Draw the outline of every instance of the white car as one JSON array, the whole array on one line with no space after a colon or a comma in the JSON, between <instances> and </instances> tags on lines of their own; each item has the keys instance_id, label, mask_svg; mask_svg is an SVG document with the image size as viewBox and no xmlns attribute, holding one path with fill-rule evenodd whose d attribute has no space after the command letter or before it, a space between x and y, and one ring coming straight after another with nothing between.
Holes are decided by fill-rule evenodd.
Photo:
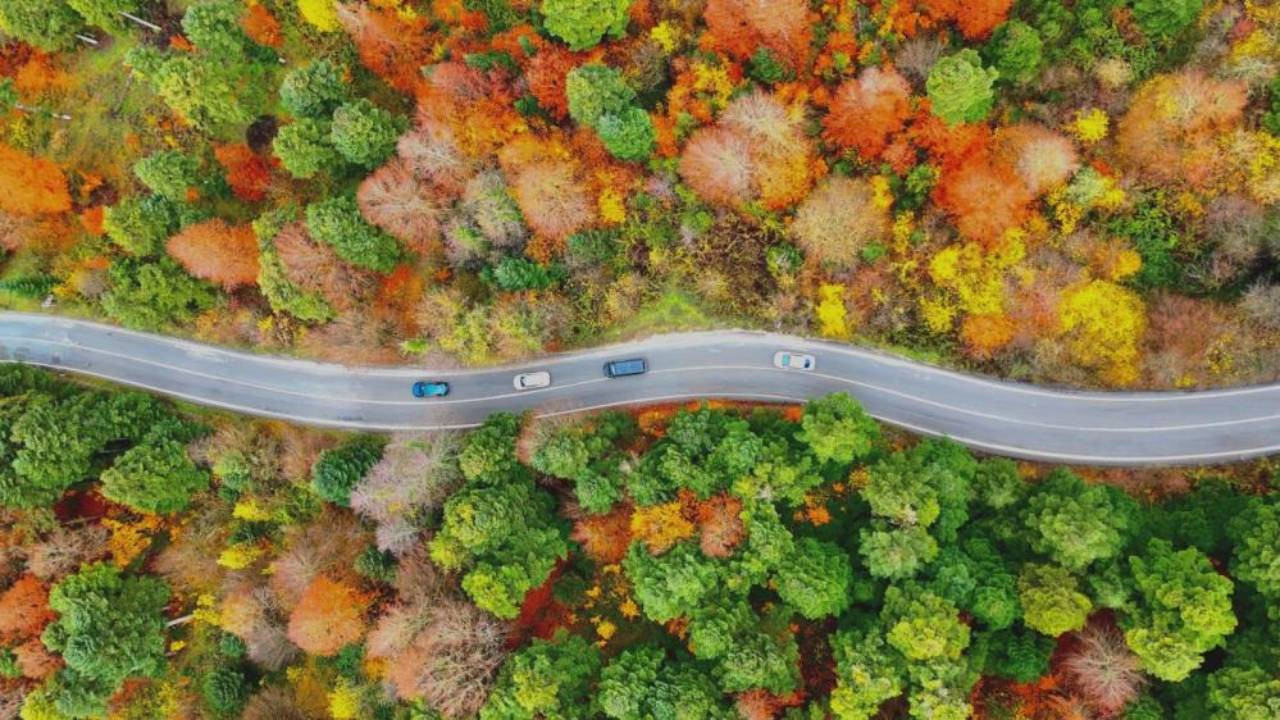
<instances>
[{"instance_id":1,"label":"white car","mask_svg":"<svg viewBox=\"0 0 1280 720\"><path fill-rule=\"evenodd\" d=\"M547 387L551 385L551 376L549 372L545 371L540 371L518 374L513 380L513 385L516 390L520 391Z\"/></svg>"},{"instance_id":2,"label":"white car","mask_svg":"<svg viewBox=\"0 0 1280 720\"><path fill-rule=\"evenodd\" d=\"M812 370L816 368L816 360L813 356L808 354L785 351L775 353L773 361L775 366L780 369L803 370Z\"/></svg>"}]
</instances>

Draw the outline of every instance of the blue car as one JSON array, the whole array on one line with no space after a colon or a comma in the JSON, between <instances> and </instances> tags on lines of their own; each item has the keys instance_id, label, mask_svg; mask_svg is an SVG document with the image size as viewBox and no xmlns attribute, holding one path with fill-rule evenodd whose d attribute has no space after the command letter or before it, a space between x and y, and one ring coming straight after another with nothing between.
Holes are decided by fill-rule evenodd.
<instances>
[{"instance_id":1,"label":"blue car","mask_svg":"<svg viewBox=\"0 0 1280 720\"><path fill-rule=\"evenodd\" d=\"M413 395L418 398L431 398L448 396L450 388L448 382L438 382L418 381L413 384L412 389Z\"/></svg>"},{"instance_id":2,"label":"blue car","mask_svg":"<svg viewBox=\"0 0 1280 720\"><path fill-rule=\"evenodd\" d=\"M642 358L635 358L626 360L612 361L605 364L604 369L605 375L610 378L615 378L629 376L640 375L646 373L648 369L646 360Z\"/></svg>"}]
</instances>

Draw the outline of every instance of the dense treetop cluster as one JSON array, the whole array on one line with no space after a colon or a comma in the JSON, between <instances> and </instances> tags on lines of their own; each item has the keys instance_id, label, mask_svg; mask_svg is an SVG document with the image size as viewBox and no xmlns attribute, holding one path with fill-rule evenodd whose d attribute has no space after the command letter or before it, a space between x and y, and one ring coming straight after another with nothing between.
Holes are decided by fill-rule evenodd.
<instances>
[{"instance_id":1,"label":"dense treetop cluster","mask_svg":"<svg viewBox=\"0 0 1280 720\"><path fill-rule=\"evenodd\" d=\"M1280 14L1268 2L1174 0L190 0L0 0L0 248L0 304L32 308L50 296L63 308L144 329L188 333L216 342L290 349L341 360L390 363L412 355L484 364L645 331L743 324L882 344L991 373L1080 385L1184 387L1270 380L1280 371L1280 210Z\"/></svg>"},{"instance_id":2,"label":"dense treetop cluster","mask_svg":"<svg viewBox=\"0 0 1280 720\"><path fill-rule=\"evenodd\" d=\"M45 373L0 367L5 472L0 502L0 711L26 719L187 717L432 720L643 720L647 718L820 720L1085 717L1265 720L1280 703L1280 628L1273 608L1280 599L1280 481L1266 465L1197 479L1189 491L1152 501L1068 471L977 457L953 442L887 436L849 396L833 395L785 410L699 405L541 421L501 413L469 433L352 437L214 415L195 422L160 401L139 394L71 387ZM54 442L40 444L31 433L37 425Z\"/></svg>"}]
</instances>

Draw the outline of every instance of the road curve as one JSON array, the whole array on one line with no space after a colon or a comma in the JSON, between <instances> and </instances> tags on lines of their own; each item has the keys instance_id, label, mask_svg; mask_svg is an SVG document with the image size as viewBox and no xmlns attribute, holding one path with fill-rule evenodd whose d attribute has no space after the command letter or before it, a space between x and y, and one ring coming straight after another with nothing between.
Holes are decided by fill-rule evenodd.
<instances>
[{"instance_id":1,"label":"road curve","mask_svg":"<svg viewBox=\"0 0 1280 720\"><path fill-rule=\"evenodd\" d=\"M217 408L320 426L381 431L452 429L474 426L495 411L531 411L543 417L618 406L712 397L789 403L840 390L854 395L876 418L921 434L949 436L980 451L1028 459L1077 464L1140 466L1225 463L1280 452L1280 384L1203 392L1109 393L1063 391L975 377L849 346L761 332L717 331L665 335L499 368L439 371L408 367L351 367L241 352L94 323L46 315L0 312L0 361L16 361L99 377ZM647 357L651 372L639 377L605 379L601 366L608 359ZM785 371L772 367L772 355L780 348L808 352L818 358L815 372ZM410 396L411 383L420 379L449 381L453 389L447 398L423 401ZM511 383L516 371L550 370L552 387L517 393Z\"/></svg>"}]
</instances>

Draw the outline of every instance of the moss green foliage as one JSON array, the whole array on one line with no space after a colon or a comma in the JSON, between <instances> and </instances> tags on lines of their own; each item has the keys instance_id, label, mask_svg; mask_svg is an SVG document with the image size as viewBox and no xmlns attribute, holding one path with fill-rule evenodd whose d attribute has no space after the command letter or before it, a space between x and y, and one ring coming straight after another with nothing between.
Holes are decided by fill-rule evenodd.
<instances>
[{"instance_id":1,"label":"moss green foliage","mask_svg":"<svg viewBox=\"0 0 1280 720\"><path fill-rule=\"evenodd\" d=\"M359 438L322 453L313 466L311 481L313 490L326 501L349 507L351 491L356 485L382 456L382 441L374 437Z\"/></svg>"},{"instance_id":2,"label":"moss green foliage","mask_svg":"<svg viewBox=\"0 0 1280 720\"><path fill-rule=\"evenodd\" d=\"M1022 683L1033 682L1048 673L1052 654L1055 647L1055 640L1042 634L1020 630L1003 630L979 637L978 641L986 646L986 658L985 673L1007 678Z\"/></svg>"},{"instance_id":3,"label":"moss green foliage","mask_svg":"<svg viewBox=\"0 0 1280 720\"><path fill-rule=\"evenodd\" d=\"M172 202L159 195L145 196L131 196L106 209L104 213L104 228L109 239L129 254L140 257L147 257L162 253L164 242L177 227L179 222L177 209Z\"/></svg>"},{"instance_id":4,"label":"moss green foliage","mask_svg":"<svg viewBox=\"0 0 1280 720\"><path fill-rule=\"evenodd\" d=\"M598 650L578 636L560 633L551 641L536 640L510 658L504 665L495 687L479 715L480 720L535 720L539 718L554 717L569 720L587 720L590 716L589 690L600 669L601 662Z\"/></svg>"},{"instance_id":5,"label":"moss green foliage","mask_svg":"<svg viewBox=\"0 0 1280 720\"><path fill-rule=\"evenodd\" d=\"M627 83L621 72L609 66L598 64L586 64L570 70L566 78L566 92L571 117L577 122L594 129L612 155L622 160L642 161L652 154L656 139L652 121L644 110L635 104L637 94Z\"/></svg>"},{"instance_id":6,"label":"moss green foliage","mask_svg":"<svg viewBox=\"0 0 1280 720\"><path fill-rule=\"evenodd\" d=\"M259 62L236 62L234 58L214 58L207 54L194 55L177 51L163 53L145 46L136 46L127 54L126 61L134 74L151 85L156 93L179 115L201 130L216 133L228 133L235 128L242 128L256 118L266 101L266 87L262 77L268 70Z\"/></svg>"},{"instance_id":7,"label":"moss green foliage","mask_svg":"<svg viewBox=\"0 0 1280 720\"><path fill-rule=\"evenodd\" d=\"M593 47L606 37L615 38L620 37L625 33L631 0L543 0L540 10L543 15L546 29L553 35L567 43L572 50L579 51Z\"/></svg>"},{"instance_id":8,"label":"moss green foliage","mask_svg":"<svg viewBox=\"0 0 1280 720\"><path fill-rule=\"evenodd\" d=\"M273 151L284 169L295 178L304 179L310 178L323 171L330 171L340 166L343 159L332 143L331 124L328 120L304 117L281 128L273 141Z\"/></svg>"},{"instance_id":9,"label":"moss green foliage","mask_svg":"<svg viewBox=\"0 0 1280 720\"><path fill-rule=\"evenodd\" d=\"M1228 667L1208 675L1208 705L1211 711L1208 720L1263 720L1276 717L1280 710L1280 679L1259 668Z\"/></svg>"},{"instance_id":10,"label":"moss green foliage","mask_svg":"<svg viewBox=\"0 0 1280 720\"><path fill-rule=\"evenodd\" d=\"M1105 486L1085 486L1079 478L1065 470L1059 470L1034 489L1029 498L1023 515L1033 547L1071 570L1081 570L1093 562L1112 557L1125 545L1136 504L1121 493Z\"/></svg>"},{"instance_id":11,"label":"moss green foliage","mask_svg":"<svg viewBox=\"0 0 1280 720\"><path fill-rule=\"evenodd\" d=\"M814 540L810 538L802 538L796 542L793 552L778 569L774 583L781 598L797 610L804 618L815 619L833 615L838 615L848 608L852 599L853 570L849 557L839 546Z\"/></svg>"},{"instance_id":12,"label":"moss green foliage","mask_svg":"<svg viewBox=\"0 0 1280 720\"><path fill-rule=\"evenodd\" d=\"M1043 42L1037 30L1024 22L1015 19L1003 24L995 30L985 51L994 69L999 72L999 80L1024 86L1036 79L1043 64Z\"/></svg>"},{"instance_id":13,"label":"moss green foliage","mask_svg":"<svg viewBox=\"0 0 1280 720\"><path fill-rule=\"evenodd\" d=\"M200 681L200 692L209 708L218 714L232 714L238 712L249 696L249 688L243 674L232 667L218 667L205 674Z\"/></svg>"},{"instance_id":14,"label":"moss green foliage","mask_svg":"<svg viewBox=\"0 0 1280 720\"><path fill-rule=\"evenodd\" d=\"M84 27L84 19L64 0L0 0L0 30L18 39L45 50L54 51L73 48L78 43L74 35Z\"/></svg>"},{"instance_id":15,"label":"moss green foliage","mask_svg":"<svg viewBox=\"0 0 1280 720\"><path fill-rule=\"evenodd\" d=\"M158 675L165 665L164 610L171 593L163 582L150 577L129 577L113 566L99 563L86 566L53 586L49 596L49 607L59 614L59 618L45 628L41 639L47 647L61 655L67 666L53 678L50 692L57 710L65 715L80 717L105 714L107 701L128 677Z\"/></svg>"},{"instance_id":16,"label":"moss green foliage","mask_svg":"<svg viewBox=\"0 0 1280 720\"><path fill-rule=\"evenodd\" d=\"M992 108L995 98L993 86L1000 73L994 68L984 67L976 50L965 49L939 59L929 73L926 85L933 113L949 124L978 122L986 118Z\"/></svg>"},{"instance_id":17,"label":"moss green foliage","mask_svg":"<svg viewBox=\"0 0 1280 720\"><path fill-rule=\"evenodd\" d=\"M389 273L402 258L402 251L396 240L364 220L352 196L339 196L311 204L306 209L306 223L308 231L315 240L331 246L342 259L355 265L382 273Z\"/></svg>"},{"instance_id":18,"label":"moss green foliage","mask_svg":"<svg viewBox=\"0 0 1280 720\"><path fill-rule=\"evenodd\" d=\"M1122 622L1127 643L1142 661L1145 669L1157 678L1173 682L1183 680L1203 662L1203 654L1221 644L1238 624L1231 603L1233 582L1215 571L1208 558L1195 549L1174 550L1169 541L1151 540L1143 554L1131 556L1129 560L1138 594L1132 610Z\"/></svg>"},{"instance_id":19,"label":"moss green foliage","mask_svg":"<svg viewBox=\"0 0 1280 720\"><path fill-rule=\"evenodd\" d=\"M625 457L618 449L619 442L629 439L636 431L634 422L627 414L609 413L597 417L590 425L565 427L550 435L537 450L531 460L531 466L539 472L573 482L578 503L589 513L605 513L622 498L622 467Z\"/></svg>"},{"instance_id":20,"label":"moss green foliage","mask_svg":"<svg viewBox=\"0 0 1280 720\"><path fill-rule=\"evenodd\" d=\"M113 35L126 36L136 25L122 16L124 12L136 15L140 12L139 0L66 0L66 4L80 15L88 25L96 27Z\"/></svg>"},{"instance_id":21,"label":"moss green foliage","mask_svg":"<svg viewBox=\"0 0 1280 720\"><path fill-rule=\"evenodd\" d=\"M1203 0L1135 0L1133 4L1134 17L1145 33L1156 39L1165 39L1177 35L1187 28L1195 21L1203 7Z\"/></svg>"},{"instance_id":22,"label":"moss green foliage","mask_svg":"<svg viewBox=\"0 0 1280 720\"><path fill-rule=\"evenodd\" d=\"M259 242L259 267L258 286L274 311L286 313L304 322L320 323L333 318L334 311L327 301L318 294L305 292L290 280L274 246L274 239L284 225L290 220L294 213L287 210L269 213L254 221L253 228Z\"/></svg>"},{"instance_id":23,"label":"moss green foliage","mask_svg":"<svg viewBox=\"0 0 1280 720\"><path fill-rule=\"evenodd\" d=\"M848 464L866 457L879 440L879 427L853 399L843 394L833 394L809 403L805 407L798 438L809 446L816 458L821 461Z\"/></svg>"},{"instance_id":24,"label":"moss green foliage","mask_svg":"<svg viewBox=\"0 0 1280 720\"><path fill-rule=\"evenodd\" d=\"M209 484L209 474L195 465L187 454L185 444L179 440L166 438L153 440L130 449L119 458L112 467L102 473L103 494L110 499L140 511L160 514L176 512L187 508L192 495L206 489Z\"/></svg>"},{"instance_id":25,"label":"moss green foliage","mask_svg":"<svg viewBox=\"0 0 1280 720\"><path fill-rule=\"evenodd\" d=\"M145 262L127 258L120 258L113 262L108 273L112 286L100 299L101 308L109 317L131 328L154 331L190 323L198 313L212 307L217 297L216 291L209 285L186 274L176 263L168 258L162 258L154 262Z\"/></svg>"},{"instance_id":26,"label":"moss green foliage","mask_svg":"<svg viewBox=\"0 0 1280 720\"><path fill-rule=\"evenodd\" d=\"M187 153L173 150L159 152L140 159L134 166L134 173L143 184L154 193L173 202L185 202L188 198L188 192L201 182L201 171L199 159Z\"/></svg>"},{"instance_id":27,"label":"moss green foliage","mask_svg":"<svg viewBox=\"0 0 1280 720\"><path fill-rule=\"evenodd\" d=\"M601 672L597 688L597 700L604 714L615 720L643 720L656 717L673 717L709 720L728 715L713 679L698 666L686 660L671 660L663 648L649 645L629 648L608 663Z\"/></svg>"},{"instance_id":28,"label":"moss green foliage","mask_svg":"<svg viewBox=\"0 0 1280 720\"><path fill-rule=\"evenodd\" d=\"M365 99L360 99L340 105L333 113L330 135L333 146L344 159L356 165L371 169L381 164L395 151L397 140L404 128L400 119Z\"/></svg>"},{"instance_id":29,"label":"moss green foliage","mask_svg":"<svg viewBox=\"0 0 1280 720\"><path fill-rule=\"evenodd\" d=\"M459 459L467 483L445 503L442 525L429 547L432 560L446 570L463 573L462 588L479 607L503 618L514 618L526 593L544 582L557 562L569 554L564 529L554 520L552 498L534 485L525 468L514 461L513 451L518 422L510 415L496 415L468 437ZM506 453L502 460L494 456Z\"/></svg>"},{"instance_id":30,"label":"moss green foliage","mask_svg":"<svg viewBox=\"0 0 1280 720\"><path fill-rule=\"evenodd\" d=\"M1079 591L1077 579L1066 569L1051 565L1026 565L1018 578L1018 591L1026 625L1030 628L1052 637L1083 628L1093 606L1089 597Z\"/></svg>"},{"instance_id":31,"label":"moss green foliage","mask_svg":"<svg viewBox=\"0 0 1280 720\"><path fill-rule=\"evenodd\" d=\"M344 69L330 58L320 58L298 68L291 70L284 76L279 90L281 105L297 118L306 117L320 119L330 118L335 110L350 99L352 90L344 75Z\"/></svg>"}]
</instances>

